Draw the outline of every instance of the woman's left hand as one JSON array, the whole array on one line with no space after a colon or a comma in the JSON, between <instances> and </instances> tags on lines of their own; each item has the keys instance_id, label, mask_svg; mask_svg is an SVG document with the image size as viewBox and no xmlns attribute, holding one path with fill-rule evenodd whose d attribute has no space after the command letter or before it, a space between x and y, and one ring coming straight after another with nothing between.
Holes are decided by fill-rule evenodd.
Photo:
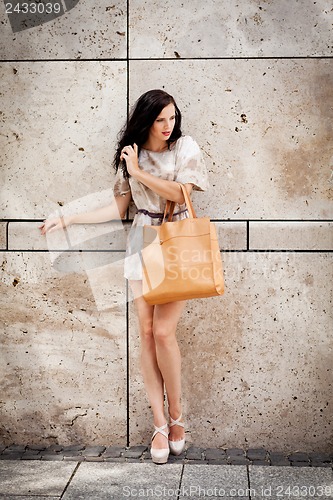
<instances>
[{"instance_id":1,"label":"woman's left hand","mask_svg":"<svg viewBox=\"0 0 333 500\"><path fill-rule=\"evenodd\" d=\"M134 143L133 147L131 146L125 146L122 150L120 158L121 160L125 160L127 168L128 173L132 176L134 177L136 172L140 170L138 162L138 148L137 144Z\"/></svg>"}]
</instances>

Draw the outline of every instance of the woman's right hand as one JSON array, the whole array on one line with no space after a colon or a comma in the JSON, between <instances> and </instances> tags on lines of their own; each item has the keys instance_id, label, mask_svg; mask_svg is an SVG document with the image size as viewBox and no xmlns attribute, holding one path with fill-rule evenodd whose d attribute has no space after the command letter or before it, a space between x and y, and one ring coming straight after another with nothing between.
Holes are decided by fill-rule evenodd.
<instances>
[{"instance_id":1,"label":"woman's right hand","mask_svg":"<svg viewBox=\"0 0 333 500\"><path fill-rule=\"evenodd\" d=\"M42 235L56 231L60 229L64 229L66 227L70 224L70 221L68 217L59 217L57 218L49 219L45 220L41 226L39 226Z\"/></svg>"}]
</instances>

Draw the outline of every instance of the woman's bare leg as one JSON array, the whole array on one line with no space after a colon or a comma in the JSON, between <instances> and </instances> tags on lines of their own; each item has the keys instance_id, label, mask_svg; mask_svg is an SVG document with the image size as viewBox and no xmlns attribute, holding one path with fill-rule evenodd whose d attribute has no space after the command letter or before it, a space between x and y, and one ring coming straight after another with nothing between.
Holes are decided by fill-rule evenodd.
<instances>
[{"instance_id":1,"label":"woman's bare leg","mask_svg":"<svg viewBox=\"0 0 333 500\"><path fill-rule=\"evenodd\" d=\"M129 280L132 291L140 328L140 352L141 370L149 401L153 412L154 424L159 427L165 424L166 420L164 412L164 385L162 376L157 363L155 342L153 334L153 320L154 306L149 305L142 296L142 284L141 280ZM158 432L154 439L154 448L167 448L168 444L166 438Z\"/></svg>"},{"instance_id":2,"label":"woman's bare leg","mask_svg":"<svg viewBox=\"0 0 333 500\"><path fill-rule=\"evenodd\" d=\"M181 360L179 348L176 337L176 330L179 319L187 301L179 301L150 307L142 296L142 281L136 280L130 282L140 326L141 350L141 368L144 382L153 413L155 426L161 426L165 423L164 406L164 383L166 389L170 415L175 419L181 415ZM184 438L184 429L178 426L172 426L170 430L170 439L175 441ZM154 440L154 448L163 448L167 447L166 440L161 434L157 434Z\"/></svg>"},{"instance_id":3,"label":"woman's bare leg","mask_svg":"<svg viewBox=\"0 0 333 500\"><path fill-rule=\"evenodd\" d=\"M156 356L158 366L163 378L166 390L168 400L169 412L173 419L177 419L182 414L181 403L181 357L176 335L177 324L184 309L186 301L177 301L155 306L153 320L153 330L156 348ZM184 429L179 426L171 426L169 440L176 441L184 437Z\"/></svg>"}]
</instances>

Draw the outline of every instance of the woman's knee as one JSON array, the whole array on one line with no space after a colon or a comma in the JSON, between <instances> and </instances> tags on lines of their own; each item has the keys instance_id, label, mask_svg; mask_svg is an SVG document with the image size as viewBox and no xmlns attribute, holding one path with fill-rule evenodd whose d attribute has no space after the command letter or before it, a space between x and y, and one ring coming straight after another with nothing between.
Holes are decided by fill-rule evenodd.
<instances>
[{"instance_id":1,"label":"woman's knee","mask_svg":"<svg viewBox=\"0 0 333 500\"><path fill-rule=\"evenodd\" d=\"M164 322L158 322L153 324L153 335L156 343L167 345L174 342L175 340L175 333L174 329Z\"/></svg>"},{"instance_id":2,"label":"woman's knee","mask_svg":"<svg viewBox=\"0 0 333 500\"><path fill-rule=\"evenodd\" d=\"M145 341L151 341L154 339L153 332L153 323L152 319L147 319L140 322L140 335L142 340Z\"/></svg>"}]
</instances>

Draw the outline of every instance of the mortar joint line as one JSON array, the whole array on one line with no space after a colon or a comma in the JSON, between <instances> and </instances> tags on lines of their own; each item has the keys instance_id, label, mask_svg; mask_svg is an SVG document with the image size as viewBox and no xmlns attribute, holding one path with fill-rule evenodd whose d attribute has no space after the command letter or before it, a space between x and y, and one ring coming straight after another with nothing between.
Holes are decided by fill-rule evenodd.
<instances>
[{"instance_id":1,"label":"mortar joint line","mask_svg":"<svg viewBox=\"0 0 333 500\"><path fill-rule=\"evenodd\" d=\"M66 485L60 497L60 500L62 499L69 486L77 471L80 466L81 462L77 462L77 463Z\"/></svg>"},{"instance_id":2,"label":"mortar joint line","mask_svg":"<svg viewBox=\"0 0 333 500\"><path fill-rule=\"evenodd\" d=\"M250 248L250 222L248 219L246 222L246 233L247 231L246 239L247 245L246 250L249 250Z\"/></svg>"},{"instance_id":3,"label":"mortar joint line","mask_svg":"<svg viewBox=\"0 0 333 500\"><path fill-rule=\"evenodd\" d=\"M185 464L182 464L181 474L180 475L178 489L177 496L177 500L181 499L180 498L180 492L183 478L184 472Z\"/></svg>"},{"instance_id":4,"label":"mortar joint line","mask_svg":"<svg viewBox=\"0 0 333 500\"><path fill-rule=\"evenodd\" d=\"M250 478L249 465L246 465L247 474L248 490L248 496L249 500L252 500L251 495L251 491Z\"/></svg>"},{"instance_id":5,"label":"mortar joint line","mask_svg":"<svg viewBox=\"0 0 333 500\"><path fill-rule=\"evenodd\" d=\"M130 293L128 280L126 280L126 288L125 286L126 294L126 379L126 399L127 403L126 414L126 433L127 447L129 446L130 440L130 364L129 360L130 350L129 345L130 341L129 320L129 293ZM127 110L126 117L128 123L129 113L129 103L130 89L129 85L130 79L129 56L129 21L130 17L129 12L130 5L129 4L129 0L127 0L127 6L126 21L127 25L126 46L126 95L127 104L126 108ZM128 221L129 215L129 206L127 210L126 218Z\"/></svg>"},{"instance_id":6,"label":"mortar joint line","mask_svg":"<svg viewBox=\"0 0 333 500\"><path fill-rule=\"evenodd\" d=\"M8 242L9 236L9 222L7 222L6 225L6 251L10 250L9 249L9 240Z\"/></svg>"},{"instance_id":7,"label":"mortar joint line","mask_svg":"<svg viewBox=\"0 0 333 500\"><path fill-rule=\"evenodd\" d=\"M208 61L212 60L223 61L234 61L241 60L245 61L258 60L310 60L333 59L332 55L299 56L229 56L223 57L219 56L187 57L182 57L178 58L172 57L157 58L151 57L139 58L131 58L128 53L126 58L122 57L116 58L86 58L66 59L62 58L56 59L28 59L24 60L16 59L0 59L0 63L31 63L62 62L70 63L81 62L115 62L138 61L146 62L155 61Z\"/></svg>"}]
</instances>

